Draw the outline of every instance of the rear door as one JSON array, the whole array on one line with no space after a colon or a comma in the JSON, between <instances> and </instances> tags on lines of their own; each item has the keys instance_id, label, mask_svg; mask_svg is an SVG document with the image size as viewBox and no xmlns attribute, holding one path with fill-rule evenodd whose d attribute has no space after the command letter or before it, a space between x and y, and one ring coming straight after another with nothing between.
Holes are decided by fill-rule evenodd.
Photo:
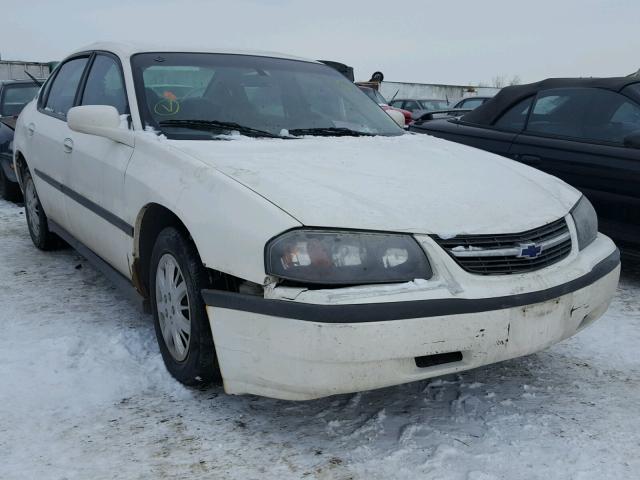
<instances>
[{"instance_id":1,"label":"rear door","mask_svg":"<svg viewBox=\"0 0 640 480\"><path fill-rule=\"evenodd\" d=\"M640 235L640 150L624 147L624 138L635 131L640 131L640 106L633 100L619 93L597 88L566 88L547 90L539 93L525 129L516 139L509 151L513 158L558 177L582 191L592 202L600 217L601 230L623 241L639 242Z\"/></svg>"},{"instance_id":2,"label":"rear door","mask_svg":"<svg viewBox=\"0 0 640 480\"><path fill-rule=\"evenodd\" d=\"M67 198L67 207L72 235L123 274L129 274L127 253L132 252L133 238L133 227L125 223L124 175L134 148L106 138L77 132L69 131L67 141L71 146L72 150L69 156L70 171L68 179L70 188L75 193ZM79 105L107 105L115 107L122 117L121 129L129 128L129 110L122 69L118 58L108 53L97 52L91 61L86 79L79 95Z\"/></svg>"},{"instance_id":3,"label":"rear door","mask_svg":"<svg viewBox=\"0 0 640 480\"><path fill-rule=\"evenodd\" d=\"M69 229L69 223L65 208L65 190L68 182L70 151L65 141L70 132L66 120L67 111L76 103L77 92L90 55L82 55L67 60L57 69L54 77L47 82L38 103L38 111L26 121L27 139L30 144L30 157L27 161L31 169L38 194L44 210L49 218L65 228Z\"/></svg>"}]
</instances>

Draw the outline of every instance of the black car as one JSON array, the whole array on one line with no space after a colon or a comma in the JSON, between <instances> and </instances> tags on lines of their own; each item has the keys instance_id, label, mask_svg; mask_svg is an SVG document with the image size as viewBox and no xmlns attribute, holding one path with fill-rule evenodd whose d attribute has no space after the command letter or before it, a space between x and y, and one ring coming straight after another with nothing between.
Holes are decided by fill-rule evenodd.
<instances>
[{"instance_id":1,"label":"black car","mask_svg":"<svg viewBox=\"0 0 640 480\"><path fill-rule=\"evenodd\" d=\"M17 200L20 196L20 192L13 166L13 153L12 146L16 119L26 104L34 98L40 87L31 80L19 81L0 81L0 197L9 200Z\"/></svg>"},{"instance_id":2,"label":"black car","mask_svg":"<svg viewBox=\"0 0 640 480\"><path fill-rule=\"evenodd\" d=\"M600 229L623 245L636 249L640 248L640 78L622 78L582 79L549 79L536 83L505 88L491 100L459 118L429 121L412 125L410 129L415 132L425 133L499 154L527 164L558 177L582 191L592 202L600 217Z\"/></svg>"}]
</instances>

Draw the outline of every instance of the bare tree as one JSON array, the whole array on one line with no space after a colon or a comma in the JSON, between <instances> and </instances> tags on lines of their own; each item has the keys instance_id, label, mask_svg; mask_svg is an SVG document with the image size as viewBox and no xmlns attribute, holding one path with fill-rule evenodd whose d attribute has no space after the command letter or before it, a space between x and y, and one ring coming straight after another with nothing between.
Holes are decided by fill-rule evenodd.
<instances>
[{"instance_id":1,"label":"bare tree","mask_svg":"<svg viewBox=\"0 0 640 480\"><path fill-rule=\"evenodd\" d=\"M517 85L521 84L521 79L519 75L513 75L510 80L506 74L500 74L493 77L490 83L491 86L495 88L502 88L508 85ZM483 81L480 85L484 86L486 85Z\"/></svg>"},{"instance_id":2,"label":"bare tree","mask_svg":"<svg viewBox=\"0 0 640 480\"><path fill-rule=\"evenodd\" d=\"M492 86L496 88L502 88L504 87L506 83L506 79L505 75L497 75L492 78Z\"/></svg>"}]
</instances>

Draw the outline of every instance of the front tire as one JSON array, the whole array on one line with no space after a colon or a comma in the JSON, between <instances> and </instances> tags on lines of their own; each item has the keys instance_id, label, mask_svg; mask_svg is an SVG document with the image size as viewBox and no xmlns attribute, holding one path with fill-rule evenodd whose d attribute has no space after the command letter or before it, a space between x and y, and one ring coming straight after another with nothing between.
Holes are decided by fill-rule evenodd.
<instances>
[{"instance_id":1,"label":"front tire","mask_svg":"<svg viewBox=\"0 0 640 480\"><path fill-rule=\"evenodd\" d=\"M39 249L44 251L51 250L57 247L59 238L48 229L48 220L40 202L33 180L29 172L26 170L23 176L24 184L24 196L26 217L29 231L33 244Z\"/></svg>"},{"instance_id":2,"label":"front tire","mask_svg":"<svg viewBox=\"0 0 640 480\"><path fill-rule=\"evenodd\" d=\"M206 385L219 378L218 368L210 325L203 300L200 291L207 286L208 275L201 262L195 246L184 234L171 226L161 231L157 239L152 253L149 283L154 324L157 339L164 362L171 375L180 382L188 386Z\"/></svg>"}]
</instances>

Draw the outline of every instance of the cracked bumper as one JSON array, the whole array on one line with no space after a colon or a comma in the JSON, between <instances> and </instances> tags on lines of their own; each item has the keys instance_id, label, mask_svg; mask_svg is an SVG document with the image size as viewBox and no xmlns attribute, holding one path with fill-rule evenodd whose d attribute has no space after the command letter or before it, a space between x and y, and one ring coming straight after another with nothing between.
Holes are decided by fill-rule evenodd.
<instances>
[{"instance_id":1,"label":"cracked bumper","mask_svg":"<svg viewBox=\"0 0 640 480\"><path fill-rule=\"evenodd\" d=\"M467 298L459 293L446 298L423 298L427 293L413 293L417 300L391 301L388 295L348 300L341 297L341 303L309 303L298 301L274 300L217 291L203 291L226 392L232 394L254 394L282 399L303 400L394 385L461 371L536 352L568 337L590 324L605 312L615 292L619 276L619 254L609 239L600 235L596 243L566 262L564 274L573 277L568 281L547 286L559 272L526 276L547 288L529 289L525 292L481 298ZM462 359L449 363L423 368L416 366L416 357L461 351ZM512 289L519 289L515 278L510 280Z\"/></svg>"}]
</instances>

